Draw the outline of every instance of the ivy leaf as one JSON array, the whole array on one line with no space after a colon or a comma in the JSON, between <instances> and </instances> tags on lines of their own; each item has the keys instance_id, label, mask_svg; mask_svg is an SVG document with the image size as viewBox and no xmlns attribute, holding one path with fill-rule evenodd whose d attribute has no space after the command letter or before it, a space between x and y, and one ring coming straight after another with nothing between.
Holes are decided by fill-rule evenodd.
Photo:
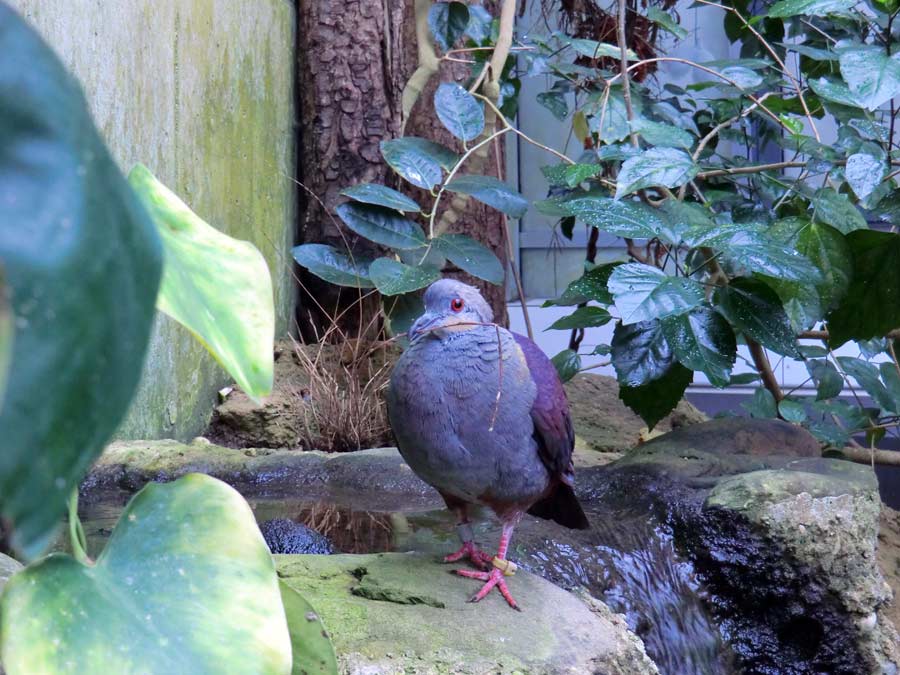
<instances>
[{"instance_id":1,"label":"ivy leaf","mask_svg":"<svg viewBox=\"0 0 900 675\"><path fill-rule=\"evenodd\" d=\"M630 125L632 131L639 134L646 142L652 145L662 147L680 148L688 151L694 145L694 137L688 132L680 128L667 124L652 121L642 118L631 120Z\"/></svg>"},{"instance_id":2,"label":"ivy leaf","mask_svg":"<svg viewBox=\"0 0 900 675\"><path fill-rule=\"evenodd\" d=\"M679 39L683 40L689 35L688 31L677 23L677 22L671 15L655 6L650 5L647 10L647 18L661 27Z\"/></svg>"},{"instance_id":3,"label":"ivy leaf","mask_svg":"<svg viewBox=\"0 0 900 675\"><path fill-rule=\"evenodd\" d=\"M662 376L649 383L635 387L620 384L619 395L621 400L644 420L650 430L676 407L693 378L693 372L675 361Z\"/></svg>"},{"instance_id":4,"label":"ivy leaf","mask_svg":"<svg viewBox=\"0 0 900 675\"><path fill-rule=\"evenodd\" d=\"M556 299L547 300L543 305L545 307L554 305L563 306L570 306L593 301L606 305L613 304L613 299L607 288L608 279L612 272L619 263L612 263L592 268L584 273L582 277L570 283L562 295Z\"/></svg>"},{"instance_id":5,"label":"ivy leaf","mask_svg":"<svg viewBox=\"0 0 900 675\"><path fill-rule=\"evenodd\" d=\"M387 257L383 257L372 261L368 271L369 277L381 294L390 296L408 293L426 287L440 278L440 272L438 268L426 265L418 266L410 266Z\"/></svg>"},{"instance_id":6,"label":"ivy leaf","mask_svg":"<svg viewBox=\"0 0 900 675\"><path fill-rule=\"evenodd\" d=\"M858 358L841 356L835 358L847 375L853 377L856 381L885 413L899 413L894 408L895 401L881 381L879 368L870 362Z\"/></svg>"},{"instance_id":7,"label":"ivy leaf","mask_svg":"<svg viewBox=\"0 0 900 675\"><path fill-rule=\"evenodd\" d=\"M446 185L447 190L468 195L514 218L521 218L528 209L528 201L520 194L512 189L505 183L494 177L477 175L465 175L455 178Z\"/></svg>"},{"instance_id":8,"label":"ivy leaf","mask_svg":"<svg viewBox=\"0 0 900 675\"><path fill-rule=\"evenodd\" d=\"M599 307L587 306L576 309L572 314L557 320L545 330L567 330L592 327L599 327L608 323L612 318L608 311Z\"/></svg>"},{"instance_id":9,"label":"ivy leaf","mask_svg":"<svg viewBox=\"0 0 900 675\"><path fill-rule=\"evenodd\" d=\"M400 176L417 187L429 190L442 180L442 168L450 170L459 159L457 155L443 146L425 139L414 137L405 137L381 142L380 147L384 159Z\"/></svg>"},{"instance_id":10,"label":"ivy leaf","mask_svg":"<svg viewBox=\"0 0 900 675\"><path fill-rule=\"evenodd\" d=\"M470 19L468 7L464 2L437 2L431 6L428 16L428 25L436 42L445 53L451 49L467 30Z\"/></svg>"},{"instance_id":11,"label":"ivy leaf","mask_svg":"<svg viewBox=\"0 0 900 675\"><path fill-rule=\"evenodd\" d=\"M552 187L566 187L573 188L585 181L599 174L603 168L600 164L583 164L579 163L574 165L564 164L540 167L542 172Z\"/></svg>"},{"instance_id":12,"label":"ivy leaf","mask_svg":"<svg viewBox=\"0 0 900 675\"><path fill-rule=\"evenodd\" d=\"M900 325L900 234L865 230L857 230L847 235L846 240L851 251L853 275L846 293L838 306L827 318L830 347L835 348L850 340L865 340L883 336Z\"/></svg>"},{"instance_id":13,"label":"ivy leaf","mask_svg":"<svg viewBox=\"0 0 900 675\"><path fill-rule=\"evenodd\" d=\"M626 195L641 189L654 186L677 187L690 181L700 170L687 153L676 148L650 148L636 157L629 158L623 163L617 178L617 184L615 197L617 200Z\"/></svg>"},{"instance_id":14,"label":"ivy leaf","mask_svg":"<svg viewBox=\"0 0 900 675\"><path fill-rule=\"evenodd\" d=\"M660 321L648 321L627 325L622 323L616 324L611 345L612 362L620 385L637 387L662 377L675 362L674 353L665 336Z\"/></svg>"},{"instance_id":15,"label":"ivy leaf","mask_svg":"<svg viewBox=\"0 0 900 675\"><path fill-rule=\"evenodd\" d=\"M867 110L874 111L900 93L900 62L895 55L890 57L880 46L858 45L837 50L839 55L840 70L854 97Z\"/></svg>"},{"instance_id":16,"label":"ivy leaf","mask_svg":"<svg viewBox=\"0 0 900 675\"><path fill-rule=\"evenodd\" d=\"M335 210L337 214L349 229L373 242L396 249L407 250L418 248L426 245L426 239L421 227L416 223L400 216L395 210L379 206L349 202L338 205Z\"/></svg>"},{"instance_id":17,"label":"ivy leaf","mask_svg":"<svg viewBox=\"0 0 900 675\"><path fill-rule=\"evenodd\" d=\"M581 368L581 361L578 353L570 349L566 349L554 356L551 361L556 369L561 381L564 383L569 381L578 373Z\"/></svg>"},{"instance_id":18,"label":"ivy leaf","mask_svg":"<svg viewBox=\"0 0 900 675\"><path fill-rule=\"evenodd\" d=\"M343 189L341 194L359 202L382 206L400 211L417 213L421 211L420 206L413 200L404 194L380 184L362 183Z\"/></svg>"},{"instance_id":19,"label":"ivy leaf","mask_svg":"<svg viewBox=\"0 0 900 675\"><path fill-rule=\"evenodd\" d=\"M768 12L768 16L774 18L785 18L800 15L821 17L830 14L838 14L845 13L857 4L857 0L781 0L771 6Z\"/></svg>"},{"instance_id":20,"label":"ivy leaf","mask_svg":"<svg viewBox=\"0 0 900 675\"><path fill-rule=\"evenodd\" d=\"M648 239L658 237L672 243L677 243L678 237L673 233L665 213L640 202L619 201L606 197L584 196L569 199L558 204L558 208L562 211L562 215L573 215L588 225L617 236L629 238Z\"/></svg>"},{"instance_id":21,"label":"ivy leaf","mask_svg":"<svg viewBox=\"0 0 900 675\"><path fill-rule=\"evenodd\" d=\"M609 278L608 287L615 300L615 304L621 315L624 324L628 324L662 318L683 313L701 304L704 299L703 287L694 280L684 277L673 277L654 267L640 263L628 263L616 267Z\"/></svg>"},{"instance_id":22,"label":"ivy leaf","mask_svg":"<svg viewBox=\"0 0 900 675\"><path fill-rule=\"evenodd\" d=\"M749 68L742 66L737 65L733 66L727 66L717 70L721 75L729 80L740 90L755 90L763 84L764 78L760 75Z\"/></svg>"},{"instance_id":23,"label":"ivy leaf","mask_svg":"<svg viewBox=\"0 0 900 675\"><path fill-rule=\"evenodd\" d=\"M368 258L355 256L353 258L329 245L319 244L303 244L292 249L292 255L297 263L325 281L337 285L358 288L373 288L374 286L368 276L368 268L372 260Z\"/></svg>"},{"instance_id":24,"label":"ivy leaf","mask_svg":"<svg viewBox=\"0 0 900 675\"><path fill-rule=\"evenodd\" d=\"M848 157L844 172L846 180L859 199L864 200L877 188L886 174L886 166L880 158L868 153L860 152Z\"/></svg>"},{"instance_id":25,"label":"ivy leaf","mask_svg":"<svg viewBox=\"0 0 900 675\"><path fill-rule=\"evenodd\" d=\"M735 362L737 349L735 336L728 322L718 313L707 307L701 307L684 314L668 317L662 320L663 333L671 346L678 361L688 368L703 372L714 386L725 387L730 383L730 374Z\"/></svg>"},{"instance_id":26,"label":"ivy leaf","mask_svg":"<svg viewBox=\"0 0 900 675\"><path fill-rule=\"evenodd\" d=\"M834 365L829 361L825 359L811 359L806 361L806 366L809 373L817 387L817 400L829 399L838 396L843 388L843 378Z\"/></svg>"},{"instance_id":27,"label":"ivy leaf","mask_svg":"<svg viewBox=\"0 0 900 675\"><path fill-rule=\"evenodd\" d=\"M459 234L443 234L432 240L432 246L441 254L463 270L474 276L498 285L504 281L504 267L494 253L479 242L465 235Z\"/></svg>"},{"instance_id":28,"label":"ivy leaf","mask_svg":"<svg viewBox=\"0 0 900 675\"><path fill-rule=\"evenodd\" d=\"M747 410L753 418L770 419L777 417L777 406L773 396L766 388L757 388L751 400L741 404L743 408Z\"/></svg>"},{"instance_id":29,"label":"ivy leaf","mask_svg":"<svg viewBox=\"0 0 900 675\"><path fill-rule=\"evenodd\" d=\"M714 303L718 311L737 329L769 349L783 355L800 358L794 334L787 316L776 293L768 286L760 281L741 276L725 286L718 287L714 294Z\"/></svg>"},{"instance_id":30,"label":"ivy leaf","mask_svg":"<svg viewBox=\"0 0 900 675\"><path fill-rule=\"evenodd\" d=\"M442 123L454 136L464 141L470 141L478 137L484 129L485 119L482 105L464 88L457 83L445 82L438 87L434 97L435 112Z\"/></svg>"},{"instance_id":31,"label":"ivy leaf","mask_svg":"<svg viewBox=\"0 0 900 675\"><path fill-rule=\"evenodd\" d=\"M816 193L811 203L813 210L814 218L835 228L845 234L858 229L867 229L867 224L861 213L849 200L846 195L840 194L829 188L821 188Z\"/></svg>"}]
</instances>

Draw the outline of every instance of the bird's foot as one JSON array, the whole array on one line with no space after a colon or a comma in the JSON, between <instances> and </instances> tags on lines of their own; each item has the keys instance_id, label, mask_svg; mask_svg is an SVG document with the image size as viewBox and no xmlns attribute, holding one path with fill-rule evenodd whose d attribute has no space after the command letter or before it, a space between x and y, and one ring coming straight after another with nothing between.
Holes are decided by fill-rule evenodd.
<instances>
[{"instance_id":1,"label":"bird's foot","mask_svg":"<svg viewBox=\"0 0 900 675\"><path fill-rule=\"evenodd\" d=\"M492 556L486 553L477 547L473 541L467 541L462 544L460 549L454 553L448 555L443 558L443 562L448 563L458 562L464 558L468 558L475 566L482 570L486 569L492 560Z\"/></svg>"},{"instance_id":2,"label":"bird's foot","mask_svg":"<svg viewBox=\"0 0 900 675\"><path fill-rule=\"evenodd\" d=\"M511 573L495 567L495 568L489 571L456 570L456 573L461 576L480 580L486 582L483 586L475 595L470 598L469 602L478 602L484 598L495 587L497 588L510 607L521 612L521 609L511 595L504 577ZM514 569L514 565L510 564L505 569L509 570ZM502 563L508 563L505 560L501 560Z\"/></svg>"}]
</instances>

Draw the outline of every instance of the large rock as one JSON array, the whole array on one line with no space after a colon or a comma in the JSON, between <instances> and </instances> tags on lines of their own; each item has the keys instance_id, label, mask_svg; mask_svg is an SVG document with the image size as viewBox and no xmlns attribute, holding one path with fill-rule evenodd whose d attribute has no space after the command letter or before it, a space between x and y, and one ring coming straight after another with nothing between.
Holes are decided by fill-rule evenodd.
<instances>
[{"instance_id":1,"label":"large rock","mask_svg":"<svg viewBox=\"0 0 900 675\"><path fill-rule=\"evenodd\" d=\"M331 636L343 673L387 675L413 673L424 675L528 673L534 675L573 673L646 674L659 672L644 652L641 641L626 628L624 621L595 600L587 603L536 576L520 571L509 582L524 611L514 612L496 592L475 606L466 600L477 588L477 582L457 577L430 556L392 553L386 554L319 556L276 556L278 571L283 580L300 592L316 608Z\"/></svg>"}]
</instances>

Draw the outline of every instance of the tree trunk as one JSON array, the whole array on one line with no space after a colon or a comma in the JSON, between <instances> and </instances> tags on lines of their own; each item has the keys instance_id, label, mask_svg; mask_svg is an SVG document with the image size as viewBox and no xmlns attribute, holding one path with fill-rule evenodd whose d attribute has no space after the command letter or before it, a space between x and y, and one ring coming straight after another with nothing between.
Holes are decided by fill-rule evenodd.
<instances>
[{"instance_id":1,"label":"tree trunk","mask_svg":"<svg viewBox=\"0 0 900 675\"><path fill-rule=\"evenodd\" d=\"M332 215L343 188L362 182L384 183L414 195L416 189L400 181L380 158L379 142L399 136L401 123L401 93L417 64L414 0L299 0L298 9L297 45L298 140L298 174L301 181L298 232L299 241L327 243L358 256L375 256L384 252L375 245L353 234ZM299 293L297 318L302 338L308 341L321 339L327 330L337 324L336 338L372 337L377 331L378 298L376 293L360 302L366 291L331 286L298 267ZM466 233L490 247L505 265L507 259L500 214L470 199L463 207L444 196L442 212L450 208L448 231ZM457 149L457 144L434 116L432 100L439 77L435 75L414 109L404 134L423 136ZM505 289L467 278L479 286L494 309L498 321L506 324ZM497 174L493 150L482 167L471 166L464 172ZM464 76L464 72L443 71L440 77ZM457 270L448 269L450 276L465 276ZM431 203L420 195L415 195L426 206Z\"/></svg>"}]
</instances>

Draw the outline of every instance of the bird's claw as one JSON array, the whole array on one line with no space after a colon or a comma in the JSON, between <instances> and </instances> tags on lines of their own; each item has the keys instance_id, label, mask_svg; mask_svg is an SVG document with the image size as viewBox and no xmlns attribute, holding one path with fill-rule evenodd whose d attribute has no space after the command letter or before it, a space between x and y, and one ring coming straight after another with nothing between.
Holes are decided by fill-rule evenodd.
<instances>
[{"instance_id":1,"label":"bird's claw","mask_svg":"<svg viewBox=\"0 0 900 675\"><path fill-rule=\"evenodd\" d=\"M478 548L473 541L468 541L463 543L460 549L454 553L448 555L443 558L443 563L452 563L457 562L464 558L468 558L478 569L485 570L490 563L493 557Z\"/></svg>"},{"instance_id":2,"label":"bird's claw","mask_svg":"<svg viewBox=\"0 0 900 675\"><path fill-rule=\"evenodd\" d=\"M512 609L521 611L521 609L511 595L505 580L505 574L499 569L495 568L490 571L455 570L457 574L464 577L480 580L486 582L483 586L475 595L470 598L469 602L478 602L484 598L495 586Z\"/></svg>"}]
</instances>

